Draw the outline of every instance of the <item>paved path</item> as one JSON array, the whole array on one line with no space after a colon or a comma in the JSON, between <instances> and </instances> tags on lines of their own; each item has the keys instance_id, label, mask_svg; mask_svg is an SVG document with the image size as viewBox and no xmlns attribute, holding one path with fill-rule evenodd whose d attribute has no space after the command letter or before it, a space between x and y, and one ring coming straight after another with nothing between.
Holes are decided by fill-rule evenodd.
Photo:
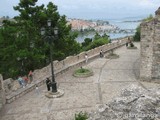
<instances>
[{"instance_id":1,"label":"paved path","mask_svg":"<svg viewBox=\"0 0 160 120\"><path fill-rule=\"evenodd\" d=\"M147 88L149 87L158 86L158 85L147 83L138 83L137 79L139 71L139 59L140 55L139 50L139 43L135 43L138 49L134 50L128 50L125 46L116 50L116 53L120 55L120 58L116 59L109 60L105 58L101 58L97 59L83 67L90 68L94 71L94 76L86 78L76 78L72 76L73 70L69 71L61 76L56 78L57 83L59 88L63 89L65 93L63 97L59 98L49 99L44 96L46 90L46 86L44 85L39 88L40 92L40 95L37 94L35 90L29 93L15 101L10 104L7 104L4 109L1 113L1 117L0 120L74 120L74 114L78 112L83 111L90 112L96 109L99 104L104 104L108 102L118 95L119 95L121 90L131 84L138 84L142 85Z\"/></svg>"}]
</instances>

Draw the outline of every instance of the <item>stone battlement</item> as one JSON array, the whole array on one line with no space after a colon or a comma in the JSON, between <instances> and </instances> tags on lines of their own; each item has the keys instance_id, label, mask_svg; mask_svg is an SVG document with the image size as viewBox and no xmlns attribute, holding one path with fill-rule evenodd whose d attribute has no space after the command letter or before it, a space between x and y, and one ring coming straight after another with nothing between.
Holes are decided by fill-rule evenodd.
<instances>
[{"instance_id":1,"label":"stone battlement","mask_svg":"<svg viewBox=\"0 0 160 120\"><path fill-rule=\"evenodd\" d=\"M0 77L0 110L2 108L6 101L5 100L5 92L3 84L3 79L1 74Z\"/></svg>"},{"instance_id":2,"label":"stone battlement","mask_svg":"<svg viewBox=\"0 0 160 120\"><path fill-rule=\"evenodd\" d=\"M99 54L100 50L103 50L104 53L106 53L110 51L111 50L118 48L122 46L127 42L127 38L122 38L112 43L107 44L96 48L85 52L83 52L75 56L70 56L65 59L61 61L54 61L54 63L55 77L59 76L64 73L73 68L81 66L85 64L85 53L87 53L88 57L88 61L93 60L99 57ZM47 66L41 69L35 70L33 73L34 77L34 81L36 81L32 84L30 84L25 88L10 92L10 94L6 95L6 103L10 103L22 96L31 91L34 89L35 89L35 85L41 86L42 85L45 83L46 77L51 77L51 70L50 65Z\"/></svg>"},{"instance_id":3,"label":"stone battlement","mask_svg":"<svg viewBox=\"0 0 160 120\"><path fill-rule=\"evenodd\" d=\"M152 20L145 22L144 21L141 25L141 63L140 76L142 80L149 81L153 81L157 82L157 79L159 82L160 76L160 8L155 12L156 16Z\"/></svg>"}]
</instances>

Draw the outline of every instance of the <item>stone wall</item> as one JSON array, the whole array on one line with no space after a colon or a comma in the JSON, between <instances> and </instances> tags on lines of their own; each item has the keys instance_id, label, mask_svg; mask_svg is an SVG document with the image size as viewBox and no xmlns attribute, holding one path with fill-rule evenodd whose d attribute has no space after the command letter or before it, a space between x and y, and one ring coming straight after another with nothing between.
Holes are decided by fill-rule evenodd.
<instances>
[{"instance_id":1,"label":"stone wall","mask_svg":"<svg viewBox=\"0 0 160 120\"><path fill-rule=\"evenodd\" d=\"M156 12L156 14L155 18L150 21L144 22L141 25L141 63L140 74L140 78L143 80L151 81L152 80L156 80L160 79L160 12L157 11L160 11L160 7Z\"/></svg>"},{"instance_id":2,"label":"stone wall","mask_svg":"<svg viewBox=\"0 0 160 120\"><path fill-rule=\"evenodd\" d=\"M125 44L127 39L125 38L121 38L120 42L115 41L115 42L104 45L90 50L85 52L83 52L77 55L73 56L69 56L65 59L61 61L54 61L54 69L55 73L57 71L59 71L68 67L69 66L79 63L83 61L85 61L85 53L87 53L89 60L95 57L99 56L100 49L101 50L103 50L103 52L107 52L107 51L115 48L120 46L122 44L124 45ZM49 65L41 69L36 70L32 73L34 74L34 79L38 80L43 79L44 79L49 76L51 76L51 70L50 65L51 67L50 63Z\"/></svg>"},{"instance_id":3,"label":"stone wall","mask_svg":"<svg viewBox=\"0 0 160 120\"><path fill-rule=\"evenodd\" d=\"M109 103L105 104L99 105L96 111L92 111L89 115L89 118L86 120L160 120L160 96L160 89L155 88L153 89L145 89L142 87L135 84L132 84L122 90L120 96L118 96L112 99Z\"/></svg>"},{"instance_id":4,"label":"stone wall","mask_svg":"<svg viewBox=\"0 0 160 120\"><path fill-rule=\"evenodd\" d=\"M73 68L78 67L79 67L85 64L85 53L89 54L88 55L88 62L95 59L99 57L99 53L101 49L102 49L104 53L110 52L110 50L116 49L122 46L126 43L128 39L126 38L122 38L112 43L104 45L88 51L84 52L81 53L75 56L70 56L65 59L61 61L54 61L54 69L55 77L60 75ZM10 85L10 82L8 82L9 78L7 81L5 79L4 81L6 88L8 85L12 87L10 88L8 88L4 91L8 91L9 89L13 90L7 93L9 94L6 93L6 103L10 103L22 96L35 89L35 83L36 85L40 86L44 84L46 79L46 77L51 77L51 70L50 65L47 66L41 69L36 70L33 72L34 76L33 82L34 84L31 84L22 89L18 89L16 92L15 86L20 87L18 86L17 85L17 81L13 81L16 83L14 85Z\"/></svg>"},{"instance_id":5,"label":"stone wall","mask_svg":"<svg viewBox=\"0 0 160 120\"><path fill-rule=\"evenodd\" d=\"M6 101L5 100L5 93L3 85L3 78L1 74L0 75L0 110L1 110Z\"/></svg>"}]
</instances>

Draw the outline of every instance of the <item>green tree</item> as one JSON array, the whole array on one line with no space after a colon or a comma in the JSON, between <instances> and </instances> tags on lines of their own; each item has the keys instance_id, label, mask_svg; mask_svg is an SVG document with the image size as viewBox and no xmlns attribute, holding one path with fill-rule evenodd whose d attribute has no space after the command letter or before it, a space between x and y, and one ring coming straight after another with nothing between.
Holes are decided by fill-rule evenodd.
<instances>
[{"instance_id":1,"label":"green tree","mask_svg":"<svg viewBox=\"0 0 160 120\"><path fill-rule=\"evenodd\" d=\"M100 38L101 38L101 37L97 31L94 37L94 40L96 40Z\"/></svg>"},{"instance_id":2,"label":"green tree","mask_svg":"<svg viewBox=\"0 0 160 120\"><path fill-rule=\"evenodd\" d=\"M109 42L109 36L106 34L105 34L101 36L97 33L96 33L93 39L93 40L89 38L87 38L83 41L85 42L82 42L82 51L86 51L97 47L101 46L105 44L108 44Z\"/></svg>"},{"instance_id":3,"label":"green tree","mask_svg":"<svg viewBox=\"0 0 160 120\"><path fill-rule=\"evenodd\" d=\"M12 77L18 73L18 67L17 62L15 58L16 58L16 55L15 54L17 49L18 49L15 43L18 41L16 41L16 37L17 37L15 33L17 32L17 29L15 27L13 22L8 21L7 25L4 26L3 29L0 29L0 64L1 64L0 68L0 72L3 76L4 74L4 78L7 76L12 76Z\"/></svg>"},{"instance_id":4,"label":"green tree","mask_svg":"<svg viewBox=\"0 0 160 120\"><path fill-rule=\"evenodd\" d=\"M100 38L96 40L95 40L89 45L89 49L91 49L95 48L99 46L101 46L105 44L108 44L109 40L108 42L108 39L104 38Z\"/></svg>"},{"instance_id":5,"label":"green tree","mask_svg":"<svg viewBox=\"0 0 160 120\"><path fill-rule=\"evenodd\" d=\"M82 47L86 47L87 46L92 42L92 38L86 38L85 37L84 42L80 43L82 44Z\"/></svg>"},{"instance_id":6,"label":"green tree","mask_svg":"<svg viewBox=\"0 0 160 120\"><path fill-rule=\"evenodd\" d=\"M43 67L48 64L50 51L49 53L49 45L44 40L40 34L40 30L43 26L47 29L47 21L49 18L52 22L51 30L55 27L58 27L59 31L58 36L52 38L53 42L53 58L57 60L60 60L64 58L69 55L72 55L79 52L80 48L80 44L76 42L75 37L76 39L76 34L71 34L70 29L71 31L71 26L67 25L66 17L64 16L60 16L57 10L57 6L56 6L51 2L49 2L47 6L42 5L38 6L37 7L36 3L39 0L20 0L20 3L16 6L13 9L19 12L19 16L14 17L14 21L4 21L4 24L3 29L0 30L0 42L2 47L0 47L0 60L5 65L0 67L0 71L3 75L6 78L15 76L19 74L27 74L28 71ZM51 31L53 36L55 36L53 31Z\"/></svg>"},{"instance_id":7,"label":"green tree","mask_svg":"<svg viewBox=\"0 0 160 120\"><path fill-rule=\"evenodd\" d=\"M105 32L102 36L103 38L108 39L109 39L109 34L108 36Z\"/></svg>"},{"instance_id":8,"label":"green tree","mask_svg":"<svg viewBox=\"0 0 160 120\"><path fill-rule=\"evenodd\" d=\"M84 52L85 51L98 47L101 46L105 44L108 44L109 40L108 42L108 39L102 37L96 40L94 40L88 45L89 46L83 47Z\"/></svg>"}]
</instances>

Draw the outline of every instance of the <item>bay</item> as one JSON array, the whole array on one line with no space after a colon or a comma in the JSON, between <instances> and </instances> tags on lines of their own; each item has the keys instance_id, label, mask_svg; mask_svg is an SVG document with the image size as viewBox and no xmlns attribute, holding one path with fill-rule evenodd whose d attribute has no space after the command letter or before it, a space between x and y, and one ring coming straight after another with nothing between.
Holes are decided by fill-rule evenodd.
<instances>
[{"instance_id":1,"label":"bay","mask_svg":"<svg viewBox=\"0 0 160 120\"><path fill-rule=\"evenodd\" d=\"M120 38L128 36L134 35L136 31L136 29L138 26L139 24L140 26L140 20L144 19L142 17L138 17L136 18L131 18L117 19L113 19L107 20L107 19L105 20L110 22L109 23L115 26L116 26L122 30L129 31L127 32L120 32L112 33L114 32L110 33L106 33L108 35L109 35L111 40L114 39ZM90 32L89 34L82 34L77 37L76 40L81 43L82 42L83 42L85 38L93 38L95 34L94 32ZM104 33L100 33L98 34L103 35Z\"/></svg>"}]
</instances>

